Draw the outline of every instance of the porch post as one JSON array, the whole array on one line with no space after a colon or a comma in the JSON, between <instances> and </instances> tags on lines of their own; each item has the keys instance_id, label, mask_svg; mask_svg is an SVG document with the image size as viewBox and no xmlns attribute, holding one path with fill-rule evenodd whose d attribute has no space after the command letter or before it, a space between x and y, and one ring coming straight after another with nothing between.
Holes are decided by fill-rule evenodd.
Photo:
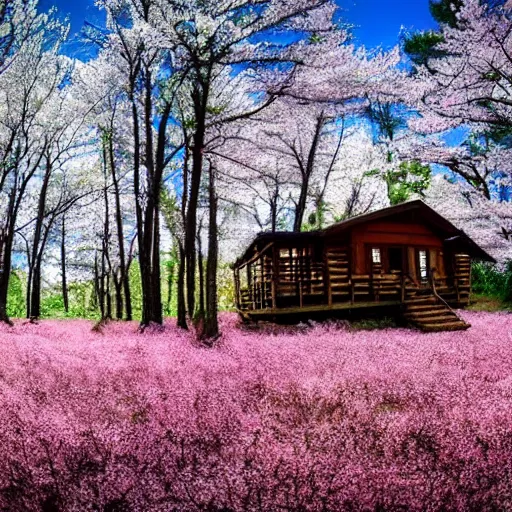
<instances>
[{"instance_id":1,"label":"porch post","mask_svg":"<svg viewBox=\"0 0 512 512\"><path fill-rule=\"evenodd\" d=\"M272 308L275 309L277 308L277 299L278 277L278 269L279 265L278 260L278 253L279 249L274 245L272 248L272 277L271 275L272 283L271 281L272 289Z\"/></svg>"}]
</instances>

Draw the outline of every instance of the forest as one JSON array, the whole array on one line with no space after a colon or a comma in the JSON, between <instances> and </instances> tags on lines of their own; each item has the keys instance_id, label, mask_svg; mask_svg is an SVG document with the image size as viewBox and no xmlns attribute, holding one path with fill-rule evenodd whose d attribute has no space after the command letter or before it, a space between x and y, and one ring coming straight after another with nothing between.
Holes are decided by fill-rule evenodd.
<instances>
[{"instance_id":1,"label":"forest","mask_svg":"<svg viewBox=\"0 0 512 512\"><path fill-rule=\"evenodd\" d=\"M343 18L349 2L326 0L105 0L86 2L104 22L86 22L72 45L70 21L58 7L48 9L36 0L0 0L0 345L0 509L8 511L312 511L499 511L512 509L511 353L512 249L512 2L503 0L426 0L435 29L402 29L394 47L367 48L354 37L355 28ZM474 306L460 313L469 330L423 334L383 319L374 331L372 321L244 325L235 313L233 266L259 232L313 232L343 220L419 198L467 234L498 263L472 262Z\"/></svg>"},{"instance_id":2,"label":"forest","mask_svg":"<svg viewBox=\"0 0 512 512\"><path fill-rule=\"evenodd\" d=\"M35 3L19 0L1 4L0 91L1 232L0 317L9 323L10 317L74 316L123 319L161 324L164 315L176 316L179 328L201 325L199 336L212 340L218 335L217 310L233 307L230 265L254 236L261 231L303 231L324 227L332 222L418 197L464 229L504 266L509 255L510 205L510 15L505 4L473 1L431 2L431 12L438 24L438 31L402 33L399 45L389 50L368 50L351 42L351 28L343 22L338 4L323 0L292 2L178 2L168 5L158 0L103 1L96 4L106 13L106 26L85 25L81 35L87 57L75 58L64 50L70 27L56 9L42 13Z\"/></svg>"}]
</instances>

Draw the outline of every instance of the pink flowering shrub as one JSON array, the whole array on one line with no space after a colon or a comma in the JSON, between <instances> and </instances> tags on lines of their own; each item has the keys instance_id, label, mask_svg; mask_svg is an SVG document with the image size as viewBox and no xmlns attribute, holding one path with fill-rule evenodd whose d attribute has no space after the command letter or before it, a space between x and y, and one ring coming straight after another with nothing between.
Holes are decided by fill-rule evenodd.
<instances>
[{"instance_id":1,"label":"pink flowering shrub","mask_svg":"<svg viewBox=\"0 0 512 512\"><path fill-rule=\"evenodd\" d=\"M223 337L218 347L209 350L195 345L190 336L171 327L137 335L135 324L109 324L102 334L93 332L87 321L45 321L37 325L19 322L13 327L1 326L0 390L2 405L0 412L0 509L16 511L219 511L464 510L511 510L512 502L512 315L467 312L463 315L474 327L466 332L423 334L405 328L355 333L328 323L288 334L282 330L261 333L239 330L235 315L222 317Z\"/></svg>"}]
</instances>

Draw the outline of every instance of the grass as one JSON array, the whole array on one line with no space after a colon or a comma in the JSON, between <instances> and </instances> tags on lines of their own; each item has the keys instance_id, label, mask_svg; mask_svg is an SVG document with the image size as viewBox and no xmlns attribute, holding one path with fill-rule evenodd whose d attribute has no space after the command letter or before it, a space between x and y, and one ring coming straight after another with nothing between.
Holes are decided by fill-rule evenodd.
<instances>
[{"instance_id":1,"label":"grass","mask_svg":"<svg viewBox=\"0 0 512 512\"><path fill-rule=\"evenodd\" d=\"M504 301L499 298L485 295L481 294L472 294L470 305L466 307L467 310L472 311L489 312L512 311L512 303L510 302Z\"/></svg>"},{"instance_id":2,"label":"grass","mask_svg":"<svg viewBox=\"0 0 512 512\"><path fill-rule=\"evenodd\" d=\"M393 328L397 327L397 323L395 319L391 317L384 317L382 318L370 318L354 321L350 323L351 329L355 331L368 331L389 328Z\"/></svg>"}]
</instances>

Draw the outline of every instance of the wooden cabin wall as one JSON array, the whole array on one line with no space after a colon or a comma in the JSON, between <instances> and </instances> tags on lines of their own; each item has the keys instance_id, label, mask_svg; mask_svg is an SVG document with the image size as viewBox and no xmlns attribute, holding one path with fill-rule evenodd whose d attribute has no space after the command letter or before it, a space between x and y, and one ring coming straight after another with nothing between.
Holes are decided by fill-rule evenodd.
<instances>
[{"instance_id":1,"label":"wooden cabin wall","mask_svg":"<svg viewBox=\"0 0 512 512\"><path fill-rule=\"evenodd\" d=\"M408 261L410 270L416 270L414 247L424 247L430 249L436 249L436 262L443 245L442 239L430 229L426 226L419 223L390 222L380 221L361 226L353 229L351 238L353 257L353 272L356 274L365 274L367 271L367 247L372 245L379 246L394 245L408 247L413 250L408 252ZM438 268L439 263L435 266Z\"/></svg>"},{"instance_id":2,"label":"wooden cabin wall","mask_svg":"<svg viewBox=\"0 0 512 512\"><path fill-rule=\"evenodd\" d=\"M446 276L446 267L444 253L443 248L436 248L430 250L430 258L429 263L431 268L436 268L439 276Z\"/></svg>"},{"instance_id":3,"label":"wooden cabin wall","mask_svg":"<svg viewBox=\"0 0 512 512\"><path fill-rule=\"evenodd\" d=\"M416 255L415 248L413 247L408 247L407 250L407 255L408 273L411 277L415 277L417 274L418 270L416 267Z\"/></svg>"}]
</instances>

